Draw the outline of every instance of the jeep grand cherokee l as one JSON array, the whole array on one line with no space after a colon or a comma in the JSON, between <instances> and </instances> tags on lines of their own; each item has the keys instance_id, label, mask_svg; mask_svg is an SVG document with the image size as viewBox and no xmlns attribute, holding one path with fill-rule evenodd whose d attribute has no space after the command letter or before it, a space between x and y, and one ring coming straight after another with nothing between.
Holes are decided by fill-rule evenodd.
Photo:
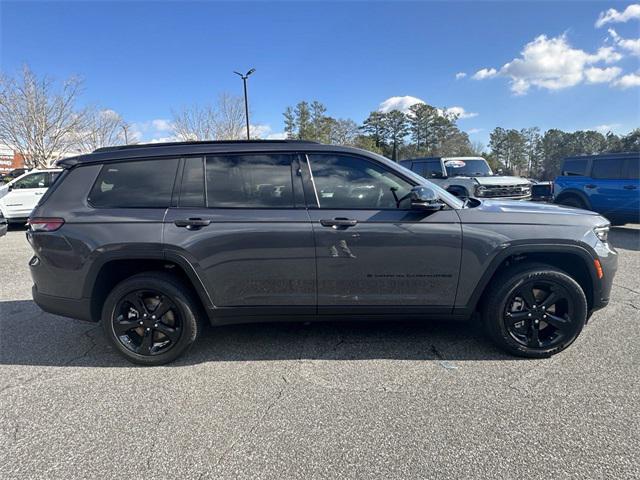
<instances>
[{"instance_id":1,"label":"jeep grand cherokee l","mask_svg":"<svg viewBox=\"0 0 640 480\"><path fill-rule=\"evenodd\" d=\"M215 325L268 320L434 317L456 319L481 318L490 337L507 352L528 357L546 357L564 349L577 338L591 312L607 305L618 256L607 242L608 222L598 214L572 208L513 201L461 200L409 170L381 156L358 149L295 141L245 141L176 143L105 148L58 162L64 171L33 212L27 237L35 252L29 263L34 282L33 297L44 311L102 324L106 337L120 353L133 362L155 366L176 359L197 338L206 322Z\"/></svg>"}]
</instances>

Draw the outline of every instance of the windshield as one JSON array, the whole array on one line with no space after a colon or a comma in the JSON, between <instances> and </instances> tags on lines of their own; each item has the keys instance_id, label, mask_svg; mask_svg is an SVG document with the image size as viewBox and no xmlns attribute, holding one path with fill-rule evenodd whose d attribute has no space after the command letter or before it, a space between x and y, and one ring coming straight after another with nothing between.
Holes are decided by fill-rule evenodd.
<instances>
[{"instance_id":1,"label":"windshield","mask_svg":"<svg viewBox=\"0 0 640 480\"><path fill-rule=\"evenodd\" d=\"M447 175L451 177L460 176L468 176L472 177L485 176L491 176L493 173L487 162L483 159L462 159L458 160L446 160L444 163L447 171Z\"/></svg>"}]
</instances>

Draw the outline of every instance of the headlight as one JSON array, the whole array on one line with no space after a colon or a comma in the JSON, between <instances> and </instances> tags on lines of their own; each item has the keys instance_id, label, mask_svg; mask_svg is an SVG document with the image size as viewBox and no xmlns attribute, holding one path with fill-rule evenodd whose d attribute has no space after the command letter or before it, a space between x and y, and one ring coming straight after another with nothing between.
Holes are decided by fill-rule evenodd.
<instances>
[{"instance_id":1,"label":"headlight","mask_svg":"<svg viewBox=\"0 0 640 480\"><path fill-rule=\"evenodd\" d=\"M479 185L480 186L476 186L475 191L476 196L480 196L478 197L484 196L484 195L486 191L486 187Z\"/></svg>"},{"instance_id":2,"label":"headlight","mask_svg":"<svg viewBox=\"0 0 640 480\"><path fill-rule=\"evenodd\" d=\"M602 227L598 227L594 228L594 232L597 237L601 242L606 243L608 240L609 226L604 226Z\"/></svg>"}]
</instances>

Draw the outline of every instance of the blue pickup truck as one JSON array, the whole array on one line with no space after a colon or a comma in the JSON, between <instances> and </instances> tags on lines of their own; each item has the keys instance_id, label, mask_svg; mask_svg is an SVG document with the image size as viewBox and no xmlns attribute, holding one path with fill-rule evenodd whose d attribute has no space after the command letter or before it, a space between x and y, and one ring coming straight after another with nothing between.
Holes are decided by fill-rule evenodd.
<instances>
[{"instance_id":1,"label":"blue pickup truck","mask_svg":"<svg viewBox=\"0 0 640 480\"><path fill-rule=\"evenodd\" d=\"M640 152L632 153L607 154L588 156L569 157L564 160L561 170L561 175L555 178L553 193L555 203L595 211L605 216L614 224L622 224L640 221Z\"/></svg>"}]
</instances>

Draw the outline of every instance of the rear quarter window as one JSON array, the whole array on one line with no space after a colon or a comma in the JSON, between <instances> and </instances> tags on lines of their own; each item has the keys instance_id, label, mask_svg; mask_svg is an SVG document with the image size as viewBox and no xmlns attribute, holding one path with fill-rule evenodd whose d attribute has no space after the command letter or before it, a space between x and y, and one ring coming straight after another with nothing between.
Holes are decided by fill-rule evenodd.
<instances>
[{"instance_id":1,"label":"rear quarter window","mask_svg":"<svg viewBox=\"0 0 640 480\"><path fill-rule=\"evenodd\" d=\"M587 169L587 159L573 159L569 160L565 160L562 171L562 175L567 176L582 176L586 175Z\"/></svg>"},{"instance_id":2,"label":"rear quarter window","mask_svg":"<svg viewBox=\"0 0 640 480\"><path fill-rule=\"evenodd\" d=\"M92 188L88 198L89 203L95 208L164 208L170 205L173 187L178 165L178 159L158 159L104 164Z\"/></svg>"}]
</instances>

